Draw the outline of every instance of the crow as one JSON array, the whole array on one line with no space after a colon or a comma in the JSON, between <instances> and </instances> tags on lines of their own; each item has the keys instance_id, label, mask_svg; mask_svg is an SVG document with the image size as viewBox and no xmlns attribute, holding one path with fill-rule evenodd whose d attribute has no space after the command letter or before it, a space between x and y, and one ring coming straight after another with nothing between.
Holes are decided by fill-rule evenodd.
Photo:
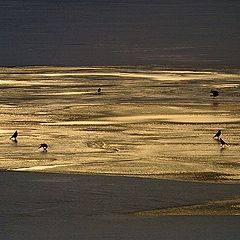
<instances>
[{"instance_id":1,"label":"crow","mask_svg":"<svg viewBox=\"0 0 240 240\"><path fill-rule=\"evenodd\" d=\"M39 145L39 149L42 148L43 148L43 151L47 152L48 145L45 143L43 143Z\"/></svg>"},{"instance_id":2,"label":"crow","mask_svg":"<svg viewBox=\"0 0 240 240\"><path fill-rule=\"evenodd\" d=\"M212 137L214 138L218 138L218 140L222 132L220 131L222 130L218 130L218 132Z\"/></svg>"},{"instance_id":3,"label":"crow","mask_svg":"<svg viewBox=\"0 0 240 240\"><path fill-rule=\"evenodd\" d=\"M18 132L16 130L10 138L11 139L14 141L17 141Z\"/></svg>"},{"instance_id":4,"label":"crow","mask_svg":"<svg viewBox=\"0 0 240 240\"><path fill-rule=\"evenodd\" d=\"M228 145L224 140L220 138L219 140L221 148L224 148L225 145Z\"/></svg>"},{"instance_id":5,"label":"crow","mask_svg":"<svg viewBox=\"0 0 240 240\"><path fill-rule=\"evenodd\" d=\"M217 97L219 94L220 93L216 90L211 90L210 95L210 96Z\"/></svg>"}]
</instances>

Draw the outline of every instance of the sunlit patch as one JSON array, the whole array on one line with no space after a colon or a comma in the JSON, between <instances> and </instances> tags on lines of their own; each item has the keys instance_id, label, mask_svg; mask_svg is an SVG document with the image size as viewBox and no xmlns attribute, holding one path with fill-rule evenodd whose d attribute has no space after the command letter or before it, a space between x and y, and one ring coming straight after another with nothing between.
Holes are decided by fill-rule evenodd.
<instances>
[{"instance_id":1,"label":"sunlit patch","mask_svg":"<svg viewBox=\"0 0 240 240\"><path fill-rule=\"evenodd\" d=\"M233 83L230 83L226 84L216 84L212 85L212 87L217 89L226 88L238 88L240 85L240 84Z\"/></svg>"},{"instance_id":2,"label":"sunlit patch","mask_svg":"<svg viewBox=\"0 0 240 240\"><path fill-rule=\"evenodd\" d=\"M89 94L89 92L61 92L59 93L50 93L50 95L57 95L61 96L62 94L62 96L67 95L78 95Z\"/></svg>"},{"instance_id":3,"label":"sunlit patch","mask_svg":"<svg viewBox=\"0 0 240 240\"><path fill-rule=\"evenodd\" d=\"M8 134L8 135L12 134L12 131L7 129L0 129L0 134L5 134L3 135ZM10 136L9 135L9 137L10 137Z\"/></svg>"},{"instance_id":4,"label":"sunlit patch","mask_svg":"<svg viewBox=\"0 0 240 240\"><path fill-rule=\"evenodd\" d=\"M111 125L115 124L134 123L141 123L155 121L165 122L180 123L202 123L206 124L211 123L229 123L240 122L240 118L220 117L215 115L199 114L173 114L167 115L161 114L163 115L140 115L126 116L122 116L107 118L103 118L99 120L91 121L72 121L52 122L48 122L40 123L41 125L56 126L79 125Z\"/></svg>"},{"instance_id":5,"label":"sunlit patch","mask_svg":"<svg viewBox=\"0 0 240 240\"><path fill-rule=\"evenodd\" d=\"M166 122L187 123L223 123L240 122L240 118L233 118L214 115L200 114L172 114L166 115L163 114L159 115L142 115L128 116L114 117L110 117L113 122L125 123L138 122L144 122L148 121L157 120Z\"/></svg>"},{"instance_id":6,"label":"sunlit patch","mask_svg":"<svg viewBox=\"0 0 240 240\"><path fill-rule=\"evenodd\" d=\"M236 75L232 74L225 73L198 71L150 71L148 70L136 72L127 72L119 71L116 68L114 72L113 70L115 69L107 69L106 67L106 70L111 70L107 72L72 72L50 73L39 73L38 75L45 77L68 77L73 76L77 77L77 76L81 77L96 76L110 76L117 77L138 78L148 78L154 80L173 80L178 81L182 80L201 79L222 79L232 77L236 77Z\"/></svg>"},{"instance_id":7,"label":"sunlit patch","mask_svg":"<svg viewBox=\"0 0 240 240\"><path fill-rule=\"evenodd\" d=\"M32 79L32 81L22 80L1 80L0 82L0 86L3 85L8 85L10 86L14 85L15 87L19 86L23 87L34 86L34 85L39 86L41 84L41 87L42 86L48 86L48 85L53 83L53 81L41 81L41 83L39 81L37 80L33 81Z\"/></svg>"},{"instance_id":8,"label":"sunlit patch","mask_svg":"<svg viewBox=\"0 0 240 240\"><path fill-rule=\"evenodd\" d=\"M54 168L59 167L66 167L70 165L68 164L60 164L58 165L50 165L36 166L24 168L19 168L11 169L11 171L23 171L21 172L30 171L43 171L45 170Z\"/></svg>"},{"instance_id":9,"label":"sunlit patch","mask_svg":"<svg viewBox=\"0 0 240 240\"><path fill-rule=\"evenodd\" d=\"M64 121L62 122L52 122L40 123L41 125L56 126L63 126L84 125L108 125L115 124L115 122L107 121Z\"/></svg>"}]
</instances>

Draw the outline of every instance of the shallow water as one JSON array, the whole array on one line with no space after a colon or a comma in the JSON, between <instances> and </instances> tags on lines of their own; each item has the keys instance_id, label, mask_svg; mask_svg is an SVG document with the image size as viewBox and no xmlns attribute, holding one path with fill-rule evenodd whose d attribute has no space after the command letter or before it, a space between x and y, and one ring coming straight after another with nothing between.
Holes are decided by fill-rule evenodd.
<instances>
[{"instance_id":1,"label":"shallow water","mask_svg":"<svg viewBox=\"0 0 240 240\"><path fill-rule=\"evenodd\" d=\"M94 174L109 174L176 179L235 182L240 180L239 138L240 132L240 80L240 75L237 71L225 72L206 70L170 70L146 67L16 67L14 68L0 68L0 164L0 168L4 170L62 172L74 172ZM223 132L222 138L230 145L222 149L213 136L220 128ZM47 154L37 148L41 142L50 145ZM17 143L8 139L15 130L20 131ZM213 98L209 95L211 89L218 89L220 93L219 97ZM102 87L102 93L97 93L98 87Z\"/></svg>"}]
</instances>

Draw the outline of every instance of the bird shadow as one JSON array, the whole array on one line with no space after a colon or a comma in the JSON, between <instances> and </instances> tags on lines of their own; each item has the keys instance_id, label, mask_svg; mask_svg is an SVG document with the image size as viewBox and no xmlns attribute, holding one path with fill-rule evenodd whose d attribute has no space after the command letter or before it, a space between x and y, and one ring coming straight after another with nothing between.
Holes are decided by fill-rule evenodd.
<instances>
[{"instance_id":1,"label":"bird shadow","mask_svg":"<svg viewBox=\"0 0 240 240\"><path fill-rule=\"evenodd\" d=\"M216 100L213 96L212 106L214 107L218 107L220 104L218 100Z\"/></svg>"},{"instance_id":2,"label":"bird shadow","mask_svg":"<svg viewBox=\"0 0 240 240\"><path fill-rule=\"evenodd\" d=\"M44 154L48 153L48 151L42 150L38 151L41 153L39 154Z\"/></svg>"},{"instance_id":3,"label":"bird shadow","mask_svg":"<svg viewBox=\"0 0 240 240\"><path fill-rule=\"evenodd\" d=\"M224 147L220 147L220 151L219 149L220 153L221 154L222 154L228 149Z\"/></svg>"},{"instance_id":4,"label":"bird shadow","mask_svg":"<svg viewBox=\"0 0 240 240\"><path fill-rule=\"evenodd\" d=\"M17 145L18 141L17 139L11 139L11 141L13 145Z\"/></svg>"}]
</instances>

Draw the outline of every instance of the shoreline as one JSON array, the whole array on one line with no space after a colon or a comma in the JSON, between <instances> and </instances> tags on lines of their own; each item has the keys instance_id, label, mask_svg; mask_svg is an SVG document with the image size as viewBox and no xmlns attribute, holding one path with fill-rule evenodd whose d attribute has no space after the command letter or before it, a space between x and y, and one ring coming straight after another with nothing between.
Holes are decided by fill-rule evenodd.
<instances>
[{"instance_id":1,"label":"shoreline","mask_svg":"<svg viewBox=\"0 0 240 240\"><path fill-rule=\"evenodd\" d=\"M45 166L47 167L42 170L29 170L33 168L23 168L0 170L0 172L15 172L43 174L45 173L48 174L65 174L69 175L74 174L72 175L95 176L100 176L119 177L136 178L145 179L149 179L173 181L188 182L196 183L219 184L224 184L229 185L236 184L240 184L240 180L236 179L221 179L221 176L229 177L234 175L229 174L225 174L210 172L206 172L184 173L179 173L173 174L175 173L153 174L138 174L140 175L134 174L128 174L102 173L89 172L67 171L48 171L45 169L52 169L57 167L55 166ZM197 176L196 178L192 177L184 177L187 176ZM208 179L208 178L204 176L210 176L211 179ZM70 165L65 165L68 166Z\"/></svg>"},{"instance_id":2,"label":"shoreline","mask_svg":"<svg viewBox=\"0 0 240 240\"><path fill-rule=\"evenodd\" d=\"M173 70L180 71L210 71L208 72L215 71L220 72L239 73L240 66L238 64L234 65L222 64L213 65L209 66L208 64L192 65L187 64L185 65L178 64L174 65L174 64L169 65L157 64L128 64L118 65L120 64L111 65L107 64L103 65L99 64L99 65L84 64L80 65L72 64L74 65L53 65L40 65L42 64L37 65L33 65L29 64L29 65L5 65L0 66L0 68L13 69L34 69L38 70L42 68L42 69L49 68L70 69L69 68L73 70L82 69L92 69L92 70L100 68L118 68L122 69L127 68L135 69L133 68L152 69L157 69L169 71L175 71Z\"/></svg>"}]
</instances>

